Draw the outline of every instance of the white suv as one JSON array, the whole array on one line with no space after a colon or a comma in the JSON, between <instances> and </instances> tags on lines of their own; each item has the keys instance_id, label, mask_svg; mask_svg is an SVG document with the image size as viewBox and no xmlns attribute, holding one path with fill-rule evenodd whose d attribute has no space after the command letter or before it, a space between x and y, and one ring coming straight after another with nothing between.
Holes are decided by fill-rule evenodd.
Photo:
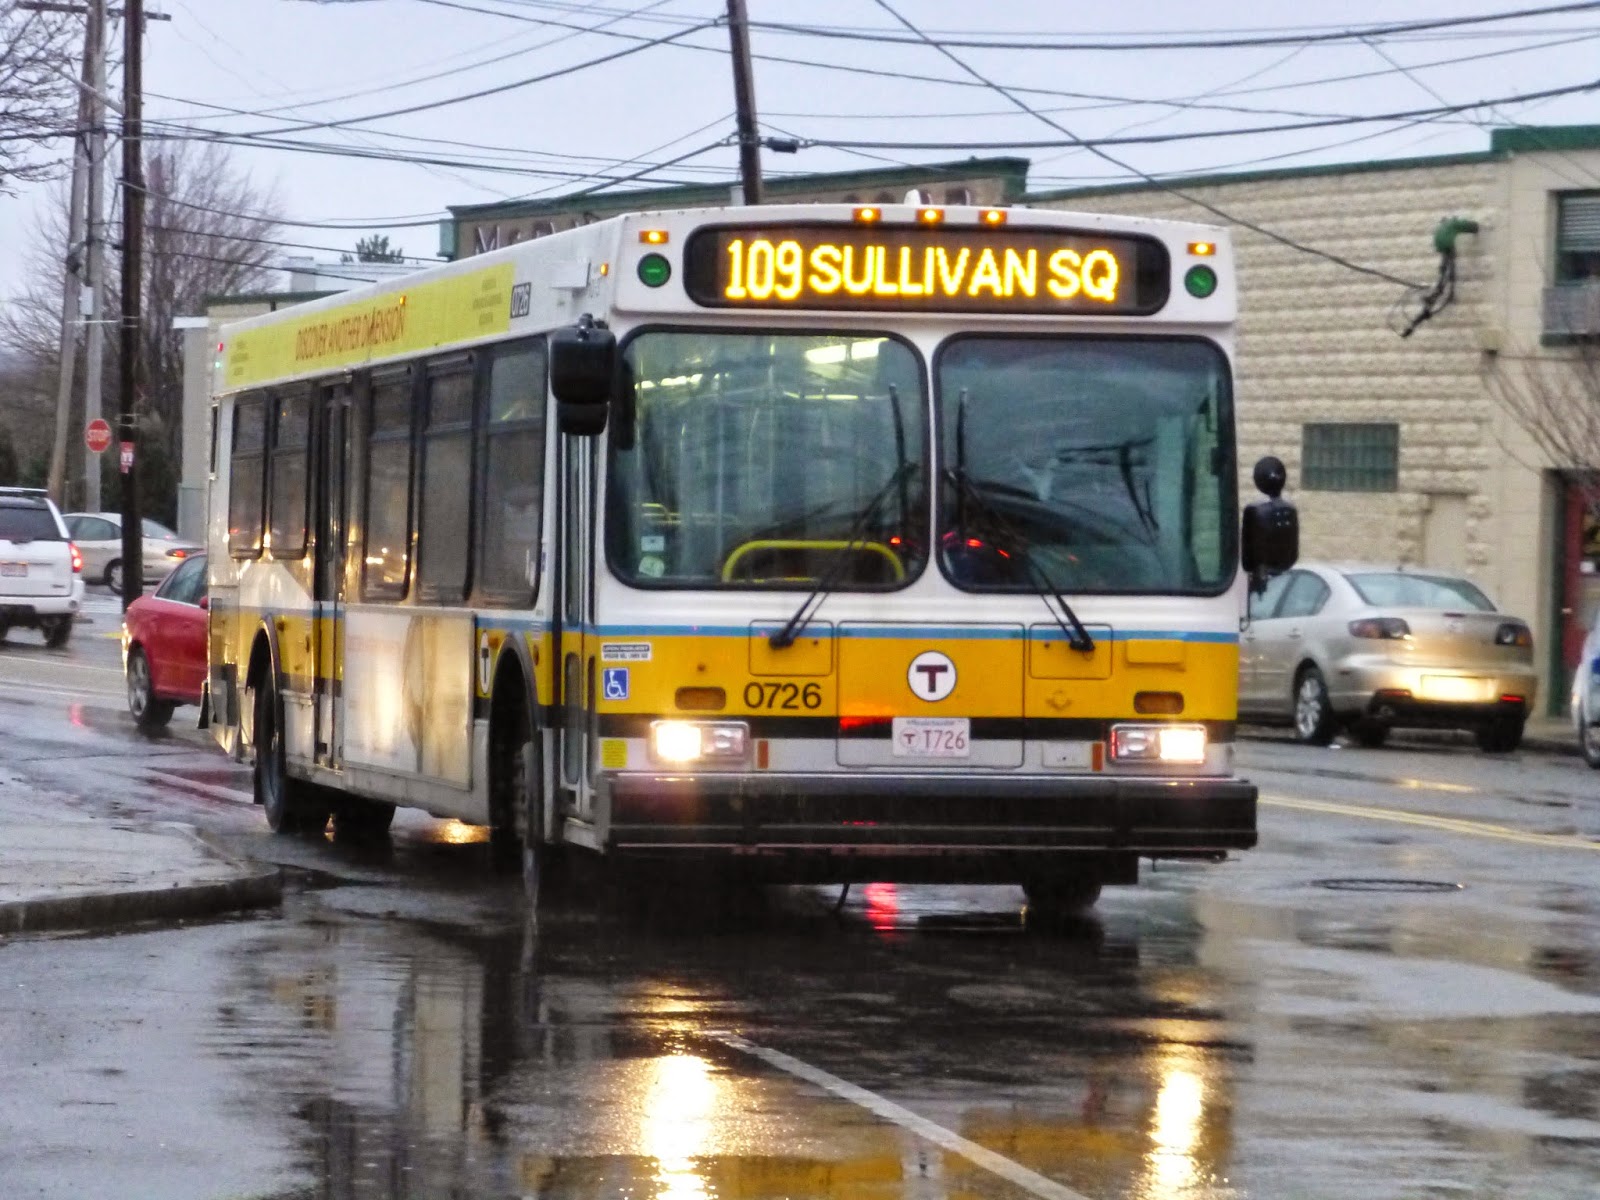
<instances>
[{"instance_id":1,"label":"white suv","mask_svg":"<svg viewBox=\"0 0 1600 1200\"><path fill-rule=\"evenodd\" d=\"M13 625L40 629L49 647L60 648L68 643L74 618L83 606L84 590L81 555L69 539L59 511L42 489L0 488L0 640Z\"/></svg>"}]
</instances>

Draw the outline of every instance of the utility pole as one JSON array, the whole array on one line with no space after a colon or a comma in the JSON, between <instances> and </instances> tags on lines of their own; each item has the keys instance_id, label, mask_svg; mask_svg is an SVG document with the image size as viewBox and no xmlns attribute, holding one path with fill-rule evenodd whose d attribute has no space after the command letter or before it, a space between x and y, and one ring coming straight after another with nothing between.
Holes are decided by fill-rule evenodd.
<instances>
[{"instance_id":1,"label":"utility pole","mask_svg":"<svg viewBox=\"0 0 1600 1200\"><path fill-rule=\"evenodd\" d=\"M68 439L78 345L85 231L85 203L90 153L88 127L92 119L92 102L87 89L92 85L93 66L89 39L86 34L81 73L82 83L78 103L63 282L55 424L47 484L52 499L60 506L67 507L64 491Z\"/></svg>"},{"instance_id":2,"label":"utility pole","mask_svg":"<svg viewBox=\"0 0 1600 1200\"><path fill-rule=\"evenodd\" d=\"M121 481L122 600L124 610L142 594L142 526L138 490L139 466L137 397L142 368L141 355L142 309L142 251L145 197L142 161L142 43L144 27L143 0L125 0L122 135L122 250L119 407L117 435L122 468Z\"/></svg>"},{"instance_id":3,"label":"utility pole","mask_svg":"<svg viewBox=\"0 0 1600 1200\"><path fill-rule=\"evenodd\" d=\"M760 205L763 201L758 132L756 119L753 78L749 46L748 23L745 0L727 0L727 7L737 115L736 122L739 149L740 169L744 200L747 205Z\"/></svg>"},{"instance_id":4,"label":"utility pole","mask_svg":"<svg viewBox=\"0 0 1600 1200\"><path fill-rule=\"evenodd\" d=\"M89 97L94 115L90 125L88 191L86 235L87 245L87 320L85 390L85 426L102 416L102 379L105 320L104 307L105 287L104 170L106 150L106 0L87 0L87 40L93 63ZM101 511L101 455L85 451L85 512Z\"/></svg>"}]
</instances>

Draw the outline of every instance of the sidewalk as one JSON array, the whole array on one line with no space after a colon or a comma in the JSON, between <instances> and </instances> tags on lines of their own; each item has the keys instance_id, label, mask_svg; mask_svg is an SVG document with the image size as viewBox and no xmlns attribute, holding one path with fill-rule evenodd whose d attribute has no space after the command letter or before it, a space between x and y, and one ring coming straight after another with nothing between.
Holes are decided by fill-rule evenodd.
<instances>
[{"instance_id":1,"label":"sidewalk","mask_svg":"<svg viewBox=\"0 0 1600 1200\"><path fill-rule=\"evenodd\" d=\"M274 905L282 898L279 870L238 861L208 846L191 826L172 823L130 825L50 808L51 799L38 797L17 780L0 778L0 935L41 930L83 930L151 921L206 917L237 910Z\"/></svg>"}]
</instances>

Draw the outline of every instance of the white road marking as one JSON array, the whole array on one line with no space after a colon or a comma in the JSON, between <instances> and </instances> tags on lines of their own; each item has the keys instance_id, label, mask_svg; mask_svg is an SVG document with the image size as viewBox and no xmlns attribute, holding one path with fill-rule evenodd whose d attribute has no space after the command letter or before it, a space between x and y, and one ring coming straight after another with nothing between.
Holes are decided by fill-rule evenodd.
<instances>
[{"instance_id":1,"label":"white road marking","mask_svg":"<svg viewBox=\"0 0 1600 1200\"><path fill-rule=\"evenodd\" d=\"M193 780L174 772L150 768L146 768L144 774L154 781L159 781L178 788L219 800L250 805L255 803L253 791L243 788L234 788Z\"/></svg>"},{"instance_id":2,"label":"white road marking","mask_svg":"<svg viewBox=\"0 0 1600 1200\"><path fill-rule=\"evenodd\" d=\"M1458 834L1547 848L1573 849L1600 852L1600 844L1580 836L1537 833L1517 830L1487 822L1441 817L1400 810L1344 804L1262 793L1258 800L1262 805L1341 816L1406 824Z\"/></svg>"},{"instance_id":3,"label":"white road marking","mask_svg":"<svg viewBox=\"0 0 1600 1200\"><path fill-rule=\"evenodd\" d=\"M754 1044L737 1035L711 1034L715 1040L808 1082L839 1098L851 1102L949 1152L960 1156L1035 1196L1051 1200L1090 1200L1082 1194L963 1137L889 1100L784 1053Z\"/></svg>"}]
</instances>

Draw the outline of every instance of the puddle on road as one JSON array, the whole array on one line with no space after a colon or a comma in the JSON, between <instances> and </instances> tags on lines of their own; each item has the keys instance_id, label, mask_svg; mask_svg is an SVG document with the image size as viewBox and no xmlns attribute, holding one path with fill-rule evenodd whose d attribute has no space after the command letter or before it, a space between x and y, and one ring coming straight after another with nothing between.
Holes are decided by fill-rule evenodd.
<instances>
[{"instance_id":1,"label":"puddle on road","mask_svg":"<svg viewBox=\"0 0 1600 1200\"><path fill-rule=\"evenodd\" d=\"M301 900L307 911L230 955L227 1011L216 1016L208 1052L225 1056L248 1078L241 1095L266 1120L292 1119L300 1194L367 1200L383 1197L918 1198L1021 1195L969 1161L720 1043L715 1031L732 1030L899 1101L972 1142L1093 1195L1162 1196L1224 1175L1233 1140L1229 1075L1251 1050L1219 1039L1219 1018L1200 971L1174 964L1154 992L1139 984L1137 952L1120 933L1057 939L1022 934L1014 915L998 910L946 911L961 933L948 937L923 897L893 897L919 918L880 933L863 911L841 924L826 912L827 892L786 904L753 926L711 936L580 920L483 936L352 918L325 893ZM1004 970L1005 985L977 982Z\"/></svg>"}]
</instances>

